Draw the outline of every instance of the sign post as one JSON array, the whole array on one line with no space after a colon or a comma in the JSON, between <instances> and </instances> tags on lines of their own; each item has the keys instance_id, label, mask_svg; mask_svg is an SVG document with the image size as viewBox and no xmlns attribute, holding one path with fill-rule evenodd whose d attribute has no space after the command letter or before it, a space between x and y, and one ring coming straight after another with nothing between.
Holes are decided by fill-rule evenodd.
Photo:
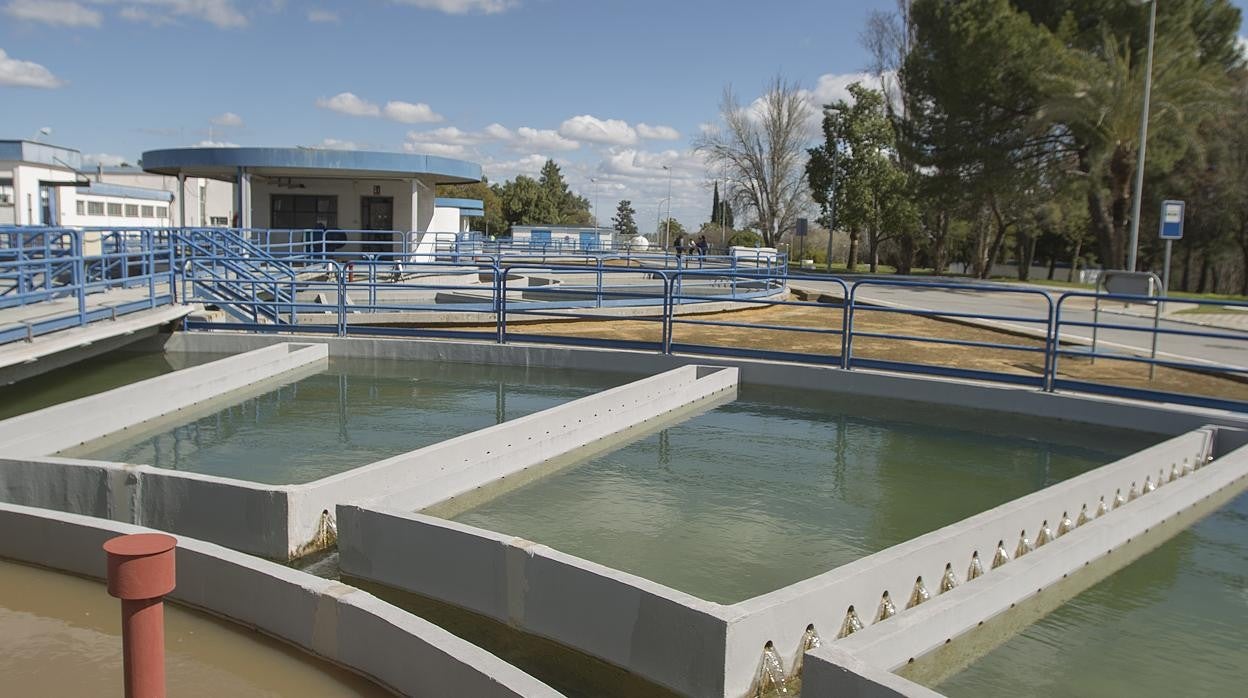
<instances>
[{"instance_id":1,"label":"sign post","mask_svg":"<svg viewBox=\"0 0 1248 698\"><path fill-rule=\"evenodd\" d=\"M1185 213L1185 202L1177 200L1166 200L1162 202L1161 220L1159 234L1160 238L1165 240L1164 265L1163 269L1162 290L1163 297L1168 296L1171 262L1172 247L1173 241L1182 238Z\"/></svg>"}]
</instances>

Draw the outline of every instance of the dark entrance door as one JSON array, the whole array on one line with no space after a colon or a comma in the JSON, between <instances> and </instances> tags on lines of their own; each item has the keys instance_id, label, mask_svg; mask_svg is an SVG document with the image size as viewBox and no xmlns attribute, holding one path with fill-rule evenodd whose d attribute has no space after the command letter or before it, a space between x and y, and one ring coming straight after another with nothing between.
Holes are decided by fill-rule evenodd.
<instances>
[{"instance_id":1,"label":"dark entrance door","mask_svg":"<svg viewBox=\"0 0 1248 698\"><path fill-rule=\"evenodd\" d=\"M361 198L361 218L364 231L386 231L384 232L364 232L365 238L363 248L366 253L380 254L398 252L393 249L393 197L383 197L370 196Z\"/></svg>"}]
</instances>

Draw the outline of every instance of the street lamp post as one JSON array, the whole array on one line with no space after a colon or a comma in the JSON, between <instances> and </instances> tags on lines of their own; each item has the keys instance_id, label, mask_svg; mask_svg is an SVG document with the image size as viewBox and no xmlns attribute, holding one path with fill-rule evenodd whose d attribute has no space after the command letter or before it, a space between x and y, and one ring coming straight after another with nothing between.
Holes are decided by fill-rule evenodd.
<instances>
[{"instance_id":1,"label":"street lamp post","mask_svg":"<svg viewBox=\"0 0 1248 698\"><path fill-rule=\"evenodd\" d=\"M1139 135L1139 146L1135 184L1133 195L1131 223L1127 267L1129 271L1137 271L1137 264L1142 190L1143 186L1151 92L1153 55L1154 48L1157 0L1151 0L1144 93Z\"/></svg>"}]
</instances>

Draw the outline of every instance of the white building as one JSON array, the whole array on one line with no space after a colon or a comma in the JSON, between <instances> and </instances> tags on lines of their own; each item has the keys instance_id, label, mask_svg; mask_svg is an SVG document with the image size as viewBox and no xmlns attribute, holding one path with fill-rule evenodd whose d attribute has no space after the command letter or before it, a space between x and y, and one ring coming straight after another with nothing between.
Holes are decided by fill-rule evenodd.
<instances>
[{"instance_id":1,"label":"white building","mask_svg":"<svg viewBox=\"0 0 1248 698\"><path fill-rule=\"evenodd\" d=\"M147 173L135 167L85 168L81 153L74 149L23 140L0 141L0 225L90 227L158 227L181 226L180 206L175 206L179 193L178 178ZM231 189L228 184L199 178L185 180L184 191L188 226L228 225L233 215Z\"/></svg>"}]
</instances>

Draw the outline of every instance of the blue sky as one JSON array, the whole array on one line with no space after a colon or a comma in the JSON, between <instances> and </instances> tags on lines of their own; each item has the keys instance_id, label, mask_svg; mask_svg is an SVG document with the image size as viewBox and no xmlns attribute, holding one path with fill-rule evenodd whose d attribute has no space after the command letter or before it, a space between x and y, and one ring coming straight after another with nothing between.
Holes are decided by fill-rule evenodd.
<instances>
[{"instance_id":1,"label":"blue sky","mask_svg":"<svg viewBox=\"0 0 1248 698\"><path fill-rule=\"evenodd\" d=\"M143 150L215 142L243 145L293 145L429 152L481 162L493 180L536 171L547 156L560 161L572 186L592 200L596 187L600 218L608 221L618 198L632 198L643 230L651 227L668 184L663 164L673 166L673 216L693 227L706 219L710 208L709 173L689 147L702 125L715 120L721 91L730 83L748 103L777 72L809 89L813 103L836 99L867 65L857 37L870 10L892 8L893 0L787 0L768 2L742 0L358 0L351 2L283 0L0 0L0 138L29 138L46 126L54 132L46 141L78 149L103 161L135 160Z\"/></svg>"}]
</instances>

